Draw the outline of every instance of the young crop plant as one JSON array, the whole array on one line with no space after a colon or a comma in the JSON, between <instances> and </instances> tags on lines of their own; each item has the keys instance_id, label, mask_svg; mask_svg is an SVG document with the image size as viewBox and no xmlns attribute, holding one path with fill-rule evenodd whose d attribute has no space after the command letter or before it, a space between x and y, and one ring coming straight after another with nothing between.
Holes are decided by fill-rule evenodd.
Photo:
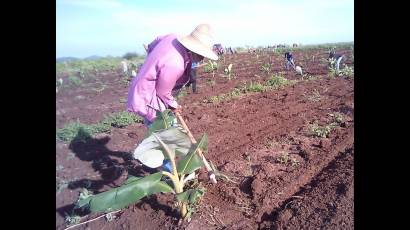
<instances>
[{"instance_id":1,"label":"young crop plant","mask_svg":"<svg viewBox=\"0 0 410 230\"><path fill-rule=\"evenodd\" d=\"M267 73L267 74L271 74L270 73L272 66L270 63L267 63L263 64L260 68L260 70Z\"/></svg>"},{"instance_id":2,"label":"young crop plant","mask_svg":"<svg viewBox=\"0 0 410 230\"><path fill-rule=\"evenodd\" d=\"M232 72L232 64L228 64L230 65L228 67L224 69L224 73L228 78L228 80L231 80Z\"/></svg>"},{"instance_id":3,"label":"young crop plant","mask_svg":"<svg viewBox=\"0 0 410 230\"><path fill-rule=\"evenodd\" d=\"M207 73L216 71L218 68L218 63L214 61L210 60L209 61L207 64L207 65L204 66L204 72L206 72Z\"/></svg>"},{"instance_id":4,"label":"young crop plant","mask_svg":"<svg viewBox=\"0 0 410 230\"><path fill-rule=\"evenodd\" d=\"M323 126L319 126L317 122L315 122L309 126L309 134L313 136L325 138L329 135L331 131L336 125L335 123L332 123L328 125Z\"/></svg>"},{"instance_id":5,"label":"young crop plant","mask_svg":"<svg viewBox=\"0 0 410 230\"><path fill-rule=\"evenodd\" d=\"M197 170L204 166L204 161L198 152L200 151L207 152L208 140L206 133L195 145L187 135L187 131L178 124L174 123L175 116L169 109L162 112L157 111L157 118L149 129L148 135L138 146L134 152L134 157L141 161L145 165L154 168L160 167L165 159L170 160L172 168L171 171L160 170L156 173L150 174L144 177L129 177L122 186L97 194L80 198L76 203L76 209L86 210L93 213L98 212L106 212L120 209L128 206L140 200L145 197L158 193L171 193L175 195L175 203L178 208L181 218L185 220L190 217L194 209L192 208L204 194L205 190L199 187L193 187L188 184L188 179Z\"/></svg>"}]
</instances>

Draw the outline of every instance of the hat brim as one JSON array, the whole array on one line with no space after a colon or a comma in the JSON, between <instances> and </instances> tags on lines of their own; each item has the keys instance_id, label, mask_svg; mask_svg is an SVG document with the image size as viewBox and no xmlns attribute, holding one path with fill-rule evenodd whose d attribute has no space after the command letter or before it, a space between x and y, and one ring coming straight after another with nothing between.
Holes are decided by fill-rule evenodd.
<instances>
[{"instance_id":1,"label":"hat brim","mask_svg":"<svg viewBox=\"0 0 410 230\"><path fill-rule=\"evenodd\" d=\"M213 60L218 60L218 57L213 50L207 47L192 37L188 35L189 36L181 36L177 37L177 40L186 48L193 52L210 59Z\"/></svg>"}]
</instances>

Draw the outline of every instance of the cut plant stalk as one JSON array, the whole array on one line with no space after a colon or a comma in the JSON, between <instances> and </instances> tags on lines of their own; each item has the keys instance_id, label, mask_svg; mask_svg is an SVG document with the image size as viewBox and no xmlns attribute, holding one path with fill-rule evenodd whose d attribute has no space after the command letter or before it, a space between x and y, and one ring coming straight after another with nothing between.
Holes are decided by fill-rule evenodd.
<instances>
[{"instance_id":1,"label":"cut plant stalk","mask_svg":"<svg viewBox=\"0 0 410 230\"><path fill-rule=\"evenodd\" d=\"M174 185L175 190L176 194L179 194L183 192L184 182L184 175L181 175L181 177L178 176L178 172L177 169L174 155L165 143L154 133L153 134L153 135L158 141L161 145L165 151L171 162L172 168L172 174L168 172L162 170L162 174L170 178ZM177 204L180 208L180 213L183 219L185 219L187 212L187 202L183 201L181 201Z\"/></svg>"},{"instance_id":2,"label":"cut plant stalk","mask_svg":"<svg viewBox=\"0 0 410 230\"><path fill-rule=\"evenodd\" d=\"M218 183L217 182L214 171L213 170L203 155L201 149L198 149L198 155L201 157L208 172L210 181L214 184ZM177 117L181 124L184 129L186 130L188 135L191 140L192 143L195 144L197 143L195 139L189 129L184 120L179 112L175 112L176 117Z\"/></svg>"}]
</instances>

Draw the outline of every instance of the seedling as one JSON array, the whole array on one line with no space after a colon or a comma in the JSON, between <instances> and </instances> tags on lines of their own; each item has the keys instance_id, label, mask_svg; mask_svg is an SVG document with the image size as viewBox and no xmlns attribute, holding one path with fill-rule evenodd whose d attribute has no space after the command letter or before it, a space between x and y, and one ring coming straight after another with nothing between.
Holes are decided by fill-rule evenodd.
<instances>
[{"instance_id":1,"label":"seedling","mask_svg":"<svg viewBox=\"0 0 410 230\"><path fill-rule=\"evenodd\" d=\"M329 113L328 115L333 118L333 122L340 124L344 122L344 116L340 113Z\"/></svg>"},{"instance_id":2,"label":"seedling","mask_svg":"<svg viewBox=\"0 0 410 230\"><path fill-rule=\"evenodd\" d=\"M269 74L272 66L270 63L267 63L263 64L260 68L260 70L267 73L268 74Z\"/></svg>"},{"instance_id":3,"label":"seedling","mask_svg":"<svg viewBox=\"0 0 410 230\"><path fill-rule=\"evenodd\" d=\"M335 123L331 123L331 124L324 126L319 126L317 122L314 122L313 124L309 126L309 131L310 135L324 138L328 136L329 135L331 131L336 125Z\"/></svg>"},{"instance_id":4,"label":"seedling","mask_svg":"<svg viewBox=\"0 0 410 230\"><path fill-rule=\"evenodd\" d=\"M339 76L341 76L347 78L352 78L354 75L354 71L353 67L349 67L345 64L342 65L344 66L339 72Z\"/></svg>"},{"instance_id":5,"label":"seedling","mask_svg":"<svg viewBox=\"0 0 410 230\"><path fill-rule=\"evenodd\" d=\"M286 165L291 164L292 166L296 166L299 165L299 161L295 158L291 158L288 153L284 153L275 159L279 163Z\"/></svg>"},{"instance_id":6,"label":"seedling","mask_svg":"<svg viewBox=\"0 0 410 230\"><path fill-rule=\"evenodd\" d=\"M309 100L315 102L317 102L321 100L321 96L320 93L317 89L314 89L312 95L311 95L307 97L308 99Z\"/></svg>"},{"instance_id":7,"label":"seedling","mask_svg":"<svg viewBox=\"0 0 410 230\"><path fill-rule=\"evenodd\" d=\"M226 68L224 70L225 75L227 76L229 80L231 80L232 70L232 64L228 64L230 65Z\"/></svg>"},{"instance_id":8,"label":"seedling","mask_svg":"<svg viewBox=\"0 0 410 230\"><path fill-rule=\"evenodd\" d=\"M204 66L204 72L209 73L209 72L213 72L218 69L218 63L214 61L210 60L209 60L208 64Z\"/></svg>"}]
</instances>

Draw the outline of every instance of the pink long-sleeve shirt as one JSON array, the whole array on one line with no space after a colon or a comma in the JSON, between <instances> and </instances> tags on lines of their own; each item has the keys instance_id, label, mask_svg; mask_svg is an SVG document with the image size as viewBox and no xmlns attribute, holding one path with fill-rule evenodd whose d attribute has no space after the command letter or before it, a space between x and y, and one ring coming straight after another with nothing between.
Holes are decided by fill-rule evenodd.
<instances>
[{"instance_id":1,"label":"pink long-sleeve shirt","mask_svg":"<svg viewBox=\"0 0 410 230\"><path fill-rule=\"evenodd\" d=\"M170 107L175 108L179 105L172 94L172 90L178 90L189 81L190 77L189 71L192 63L186 49L176 39L176 34L168 34L170 35L160 36L148 45L148 54L144 63L139 71L138 75L132 80L128 93L127 110L136 113L152 122L156 117L156 111L148 106L149 105L154 108L162 111Z\"/></svg>"}]
</instances>

